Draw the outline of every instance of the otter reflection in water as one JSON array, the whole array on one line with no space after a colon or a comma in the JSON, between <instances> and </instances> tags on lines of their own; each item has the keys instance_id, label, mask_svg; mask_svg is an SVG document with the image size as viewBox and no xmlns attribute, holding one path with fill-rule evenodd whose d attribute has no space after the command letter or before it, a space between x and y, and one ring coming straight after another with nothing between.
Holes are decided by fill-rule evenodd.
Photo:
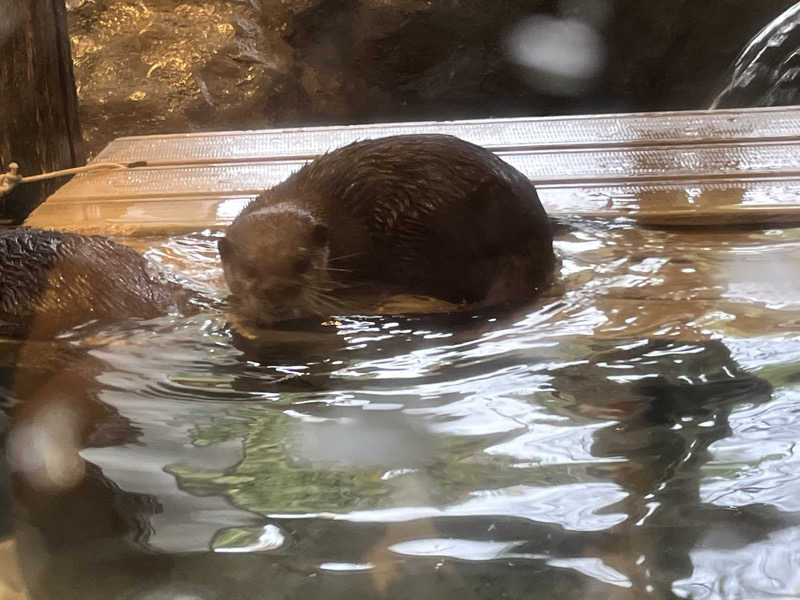
<instances>
[{"instance_id":1,"label":"otter reflection in water","mask_svg":"<svg viewBox=\"0 0 800 600\"><path fill-rule=\"evenodd\" d=\"M101 236L89 236L30 228L0 229L0 335L16 337L50 337L60 332L92 320L107 322L133 317L152 318L165 314L176 307L185 306L189 296L188 291L154 273L148 261L133 250Z\"/></svg>"},{"instance_id":2,"label":"otter reflection in water","mask_svg":"<svg viewBox=\"0 0 800 600\"><path fill-rule=\"evenodd\" d=\"M317 158L280 184L264 192L238 215L218 245L235 314L245 325L265 325L275 321L365 308L364 298L382 300L394 294L421 294L454 303L490 305L531 298L548 284L555 264L550 225L532 184L524 175L482 147L445 135L402 135L354 143Z\"/></svg>"}]
</instances>

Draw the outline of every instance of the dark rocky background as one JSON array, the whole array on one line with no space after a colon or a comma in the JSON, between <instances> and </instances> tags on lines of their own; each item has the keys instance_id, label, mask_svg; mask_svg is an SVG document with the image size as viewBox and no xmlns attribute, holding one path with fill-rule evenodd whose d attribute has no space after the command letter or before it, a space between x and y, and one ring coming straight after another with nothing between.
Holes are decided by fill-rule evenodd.
<instances>
[{"instance_id":1,"label":"dark rocky background","mask_svg":"<svg viewBox=\"0 0 800 600\"><path fill-rule=\"evenodd\" d=\"M795 0L383 0L67 0L67 4L82 127L88 151L94 154L113 138L124 135L296 125L672 109L707 107L729 78L731 65L747 41ZM564 50L576 49L579 66L595 57L594 68L568 81L535 65L525 67L509 53L509 35L529 16L554 15L562 21L538 21L521 35L526 44L547 35L563 42ZM579 28L562 32L563 18Z\"/></svg>"}]
</instances>

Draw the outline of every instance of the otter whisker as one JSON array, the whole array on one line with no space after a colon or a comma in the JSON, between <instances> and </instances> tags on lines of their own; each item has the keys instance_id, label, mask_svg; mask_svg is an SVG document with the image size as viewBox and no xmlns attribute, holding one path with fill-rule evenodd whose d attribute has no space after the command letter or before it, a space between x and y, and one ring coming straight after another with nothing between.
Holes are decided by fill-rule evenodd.
<instances>
[{"instance_id":1,"label":"otter whisker","mask_svg":"<svg viewBox=\"0 0 800 600\"><path fill-rule=\"evenodd\" d=\"M315 308L322 308L328 311L340 311L344 308L344 304L340 299L323 293L309 291L307 294L307 299L310 303L315 305Z\"/></svg>"},{"instance_id":2,"label":"otter whisker","mask_svg":"<svg viewBox=\"0 0 800 600\"><path fill-rule=\"evenodd\" d=\"M339 312L335 307L330 306L323 304L319 304L312 302L307 304L307 308L311 313L323 318Z\"/></svg>"},{"instance_id":3,"label":"otter whisker","mask_svg":"<svg viewBox=\"0 0 800 600\"><path fill-rule=\"evenodd\" d=\"M329 281L323 282L315 282L307 281L306 284L309 289L313 289L317 291L328 292L345 289L349 287L347 284L330 280ZM319 284L323 283L323 285Z\"/></svg>"},{"instance_id":4,"label":"otter whisker","mask_svg":"<svg viewBox=\"0 0 800 600\"><path fill-rule=\"evenodd\" d=\"M355 252L353 253L331 257L327 259L329 263L344 260L358 256L362 256L366 253L362 252Z\"/></svg>"},{"instance_id":5,"label":"otter whisker","mask_svg":"<svg viewBox=\"0 0 800 600\"><path fill-rule=\"evenodd\" d=\"M307 295L311 300L328 306L335 307L342 305L340 299L334 297L329 295L322 292L318 292L309 290Z\"/></svg>"},{"instance_id":6,"label":"otter whisker","mask_svg":"<svg viewBox=\"0 0 800 600\"><path fill-rule=\"evenodd\" d=\"M326 293L337 289L341 289L341 287L337 285L320 285L316 283L308 281L309 282L304 282L305 289L312 290L318 292Z\"/></svg>"}]
</instances>

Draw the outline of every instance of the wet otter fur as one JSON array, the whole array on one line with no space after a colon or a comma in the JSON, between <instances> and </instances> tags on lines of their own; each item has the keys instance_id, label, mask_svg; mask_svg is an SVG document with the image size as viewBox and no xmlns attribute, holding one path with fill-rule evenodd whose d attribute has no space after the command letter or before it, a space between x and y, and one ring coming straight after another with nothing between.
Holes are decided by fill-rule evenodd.
<instances>
[{"instance_id":1,"label":"wet otter fur","mask_svg":"<svg viewBox=\"0 0 800 600\"><path fill-rule=\"evenodd\" d=\"M0 337L50 337L75 326L93 320L104 322L117 321L130 317L151 318L167 313L188 297L188 292L178 285L161 279L146 260L132 249L100 236L86 236L70 233L29 228L0 229Z\"/></svg>"},{"instance_id":2,"label":"wet otter fur","mask_svg":"<svg viewBox=\"0 0 800 600\"><path fill-rule=\"evenodd\" d=\"M262 193L239 214L218 244L234 314L245 323L261 326L280 320L316 315L325 316L356 307L351 301L366 293L399 293L432 296L452 303L486 305L529 299L549 283L555 262L550 224L532 184L525 176L486 149L448 135L401 135L353 143L312 160L280 184Z\"/></svg>"}]
</instances>

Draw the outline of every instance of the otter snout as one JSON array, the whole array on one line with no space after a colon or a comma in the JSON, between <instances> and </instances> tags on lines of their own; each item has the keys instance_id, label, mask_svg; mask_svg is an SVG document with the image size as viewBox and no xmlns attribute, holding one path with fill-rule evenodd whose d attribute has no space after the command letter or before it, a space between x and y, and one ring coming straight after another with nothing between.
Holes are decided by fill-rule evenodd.
<instances>
[{"instance_id":1,"label":"otter snout","mask_svg":"<svg viewBox=\"0 0 800 600\"><path fill-rule=\"evenodd\" d=\"M279 321L318 316L320 311L313 301L313 294L309 294L309 289L313 284L305 277L287 278L264 274L260 277L243 277L232 267L226 270L232 274L228 285L232 293L229 299L233 311L241 318L243 323L260 327L265 327Z\"/></svg>"}]
</instances>

